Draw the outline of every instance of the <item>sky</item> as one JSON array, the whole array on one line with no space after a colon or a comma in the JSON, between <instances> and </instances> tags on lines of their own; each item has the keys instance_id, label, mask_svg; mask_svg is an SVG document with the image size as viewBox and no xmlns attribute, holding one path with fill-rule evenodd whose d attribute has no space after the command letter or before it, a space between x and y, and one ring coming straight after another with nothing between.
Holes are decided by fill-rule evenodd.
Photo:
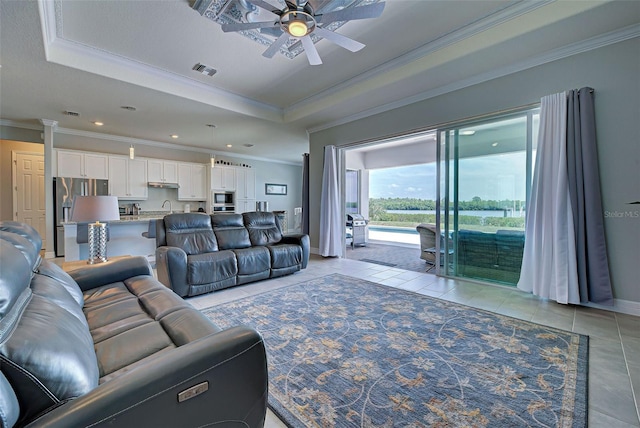
<instances>
[{"instance_id":1,"label":"sky","mask_svg":"<svg viewBox=\"0 0 640 428\"><path fill-rule=\"evenodd\" d=\"M468 201L477 196L484 200L525 200L525 165L524 152L515 152L496 155L461 159L459 166L460 171L459 186L459 200ZM431 200L436 200L436 163L391 168L370 170L369 198L413 198Z\"/></svg>"}]
</instances>

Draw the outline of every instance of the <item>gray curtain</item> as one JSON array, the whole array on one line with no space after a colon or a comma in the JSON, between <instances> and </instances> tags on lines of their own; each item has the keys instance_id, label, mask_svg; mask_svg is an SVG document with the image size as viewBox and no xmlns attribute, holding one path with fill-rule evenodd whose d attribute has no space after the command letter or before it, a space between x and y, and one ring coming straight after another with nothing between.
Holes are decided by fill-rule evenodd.
<instances>
[{"instance_id":1,"label":"gray curtain","mask_svg":"<svg viewBox=\"0 0 640 428\"><path fill-rule=\"evenodd\" d=\"M301 220L302 233L309 234L309 153L303 153L303 167L302 174L303 172L302 193L302 222Z\"/></svg>"},{"instance_id":2,"label":"gray curtain","mask_svg":"<svg viewBox=\"0 0 640 428\"><path fill-rule=\"evenodd\" d=\"M572 205L575 234L579 292L581 302L591 302L607 305L613 305L613 300L604 230L604 218L602 206L597 152L593 89L585 87L578 90L568 91L567 108L567 162L570 200Z\"/></svg>"}]
</instances>

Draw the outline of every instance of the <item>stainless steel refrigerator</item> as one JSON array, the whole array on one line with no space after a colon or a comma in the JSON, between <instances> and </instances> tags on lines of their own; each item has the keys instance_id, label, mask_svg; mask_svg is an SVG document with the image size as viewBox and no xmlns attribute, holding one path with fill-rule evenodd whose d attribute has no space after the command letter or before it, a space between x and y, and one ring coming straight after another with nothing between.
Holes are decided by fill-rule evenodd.
<instances>
[{"instance_id":1,"label":"stainless steel refrigerator","mask_svg":"<svg viewBox=\"0 0 640 428\"><path fill-rule=\"evenodd\" d=\"M75 196L104 195L108 195L108 180L88 179L61 177L56 177L53 184L55 203L55 210L54 214L56 231L54 239L56 257L60 257L64 256L64 228L62 223L70 220L72 202Z\"/></svg>"}]
</instances>

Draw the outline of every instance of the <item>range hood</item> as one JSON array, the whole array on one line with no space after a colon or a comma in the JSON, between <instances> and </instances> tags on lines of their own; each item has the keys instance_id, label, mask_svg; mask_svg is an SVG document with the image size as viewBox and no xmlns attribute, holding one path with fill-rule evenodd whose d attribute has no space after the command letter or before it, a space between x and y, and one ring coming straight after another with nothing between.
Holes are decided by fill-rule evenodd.
<instances>
[{"instance_id":1,"label":"range hood","mask_svg":"<svg viewBox=\"0 0 640 428\"><path fill-rule=\"evenodd\" d=\"M180 187L178 183L158 182L148 182L148 187L159 188L169 188L173 189L174 188L176 189Z\"/></svg>"}]
</instances>

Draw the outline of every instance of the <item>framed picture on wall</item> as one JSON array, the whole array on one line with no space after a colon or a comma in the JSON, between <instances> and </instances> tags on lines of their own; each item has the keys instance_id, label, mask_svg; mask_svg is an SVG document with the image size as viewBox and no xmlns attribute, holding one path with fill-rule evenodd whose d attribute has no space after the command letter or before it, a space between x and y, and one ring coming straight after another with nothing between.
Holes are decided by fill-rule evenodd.
<instances>
[{"instance_id":1,"label":"framed picture on wall","mask_svg":"<svg viewBox=\"0 0 640 428\"><path fill-rule=\"evenodd\" d=\"M265 186L265 194L268 195L287 195L287 185L285 184L280 184L266 183Z\"/></svg>"}]
</instances>

